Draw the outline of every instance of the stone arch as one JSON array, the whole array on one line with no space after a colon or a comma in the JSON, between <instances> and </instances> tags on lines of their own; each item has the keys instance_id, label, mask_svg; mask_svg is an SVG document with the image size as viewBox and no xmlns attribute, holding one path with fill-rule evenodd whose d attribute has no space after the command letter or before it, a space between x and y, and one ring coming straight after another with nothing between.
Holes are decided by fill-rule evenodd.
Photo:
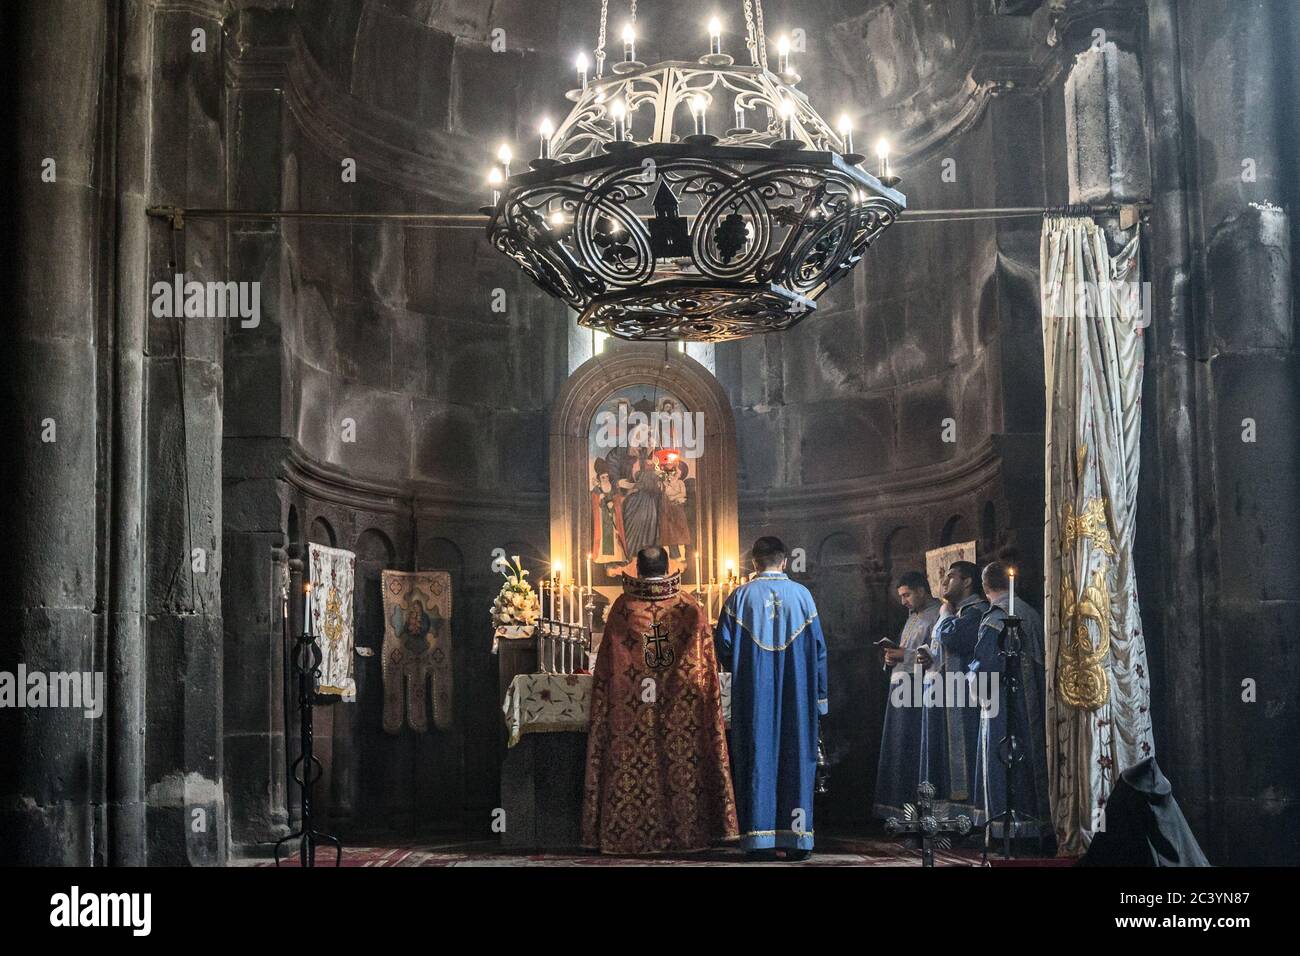
<instances>
[{"instance_id":1,"label":"stone arch","mask_svg":"<svg viewBox=\"0 0 1300 956\"><path fill-rule=\"evenodd\" d=\"M336 547L337 538L334 528L324 516L318 515L312 521L308 538L308 542L332 547Z\"/></svg>"},{"instance_id":2,"label":"stone arch","mask_svg":"<svg viewBox=\"0 0 1300 956\"><path fill-rule=\"evenodd\" d=\"M973 532L969 521L961 514L956 514L949 517L944 523L939 543L944 546L956 543L972 540Z\"/></svg>"},{"instance_id":3,"label":"stone arch","mask_svg":"<svg viewBox=\"0 0 1300 956\"><path fill-rule=\"evenodd\" d=\"M382 530L372 527L366 529L359 534L352 549L357 555L358 565L363 561L370 563L377 563L388 568L395 562L395 548L388 534Z\"/></svg>"}]
</instances>

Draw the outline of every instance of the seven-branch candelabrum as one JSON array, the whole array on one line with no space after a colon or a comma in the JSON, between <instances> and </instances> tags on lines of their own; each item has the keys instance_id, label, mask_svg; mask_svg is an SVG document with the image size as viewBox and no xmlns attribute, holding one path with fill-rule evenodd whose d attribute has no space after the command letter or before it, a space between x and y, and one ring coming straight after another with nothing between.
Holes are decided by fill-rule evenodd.
<instances>
[{"instance_id":1,"label":"seven-branch candelabrum","mask_svg":"<svg viewBox=\"0 0 1300 956\"><path fill-rule=\"evenodd\" d=\"M586 671L588 654L591 647L591 626L594 609L594 590L590 587L566 582L556 573L551 578L540 583L541 615L535 629L538 657L538 672L545 673L573 674Z\"/></svg>"},{"instance_id":2,"label":"seven-branch candelabrum","mask_svg":"<svg viewBox=\"0 0 1300 956\"><path fill-rule=\"evenodd\" d=\"M624 35L624 59L591 77L585 54L577 61L578 85L567 94L574 106L557 127L546 117L538 124L539 147L527 170L511 172L512 150L503 143L490 181L489 238L497 249L513 259L538 285L579 311L579 324L628 339L717 341L790 327L815 310L817 298L852 269L878 234L894 222L906 204L882 154L879 178L860 166L864 158L853 151L852 121L847 112L833 130L799 89L786 45L775 73L762 64L751 44L751 65L738 65L723 51L721 23L715 18L707 24L708 52L695 61L666 61L648 67L635 60L635 33Z\"/></svg>"}]
</instances>

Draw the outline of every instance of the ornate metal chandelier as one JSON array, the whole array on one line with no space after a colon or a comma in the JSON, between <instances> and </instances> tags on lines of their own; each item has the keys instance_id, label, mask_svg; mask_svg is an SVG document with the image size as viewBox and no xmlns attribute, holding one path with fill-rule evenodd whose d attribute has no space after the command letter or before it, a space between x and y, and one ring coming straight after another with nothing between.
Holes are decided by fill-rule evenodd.
<instances>
[{"instance_id":1,"label":"ornate metal chandelier","mask_svg":"<svg viewBox=\"0 0 1300 956\"><path fill-rule=\"evenodd\" d=\"M579 87L566 94L576 104L558 129L544 119L540 125L540 154L527 171L510 175L510 148L503 146L489 178L494 202L486 207L489 240L546 290L580 312L578 324L626 339L720 341L789 328L811 313L823 292L849 272L877 237L907 205L888 169L888 151L882 140L880 178L861 169L847 118L833 131L798 89L785 40L778 42L778 70L768 69L760 0L743 0L751 65L738 65L721 48L721 25L716 17L709 22L710 52L697 62L669 61L648 66L635 59L635 0L623 36L623 59L604 72L607 0L603 0L594 76L589 80L585 55L578 58ZM722 116L730 125L721 137L708 132Z\"/></svg>"}]
</instances>

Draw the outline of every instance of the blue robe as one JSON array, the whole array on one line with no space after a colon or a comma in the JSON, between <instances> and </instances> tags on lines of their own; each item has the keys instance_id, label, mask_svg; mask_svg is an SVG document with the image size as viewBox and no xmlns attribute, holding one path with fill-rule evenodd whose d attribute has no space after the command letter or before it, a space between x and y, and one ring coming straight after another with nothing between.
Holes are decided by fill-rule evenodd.
<instances>
[{"instance_id":1,"label":"blue robe","mask_svg":"<svg viewBox=\"0 0 1300 956\"><path fill-rule=\"evenodd\" d=\"M780 572L765 572L733 591L722 609L715 634L719 661L731 671L732 760L742 850L775 848L811 850L814 842L813 808L819 716L828 712L827 651L811 592Z\"/></svg>"},{"instance_id":2,"label":"blue robe","mask_svg":"<svg viewBox=\"0 0 1300 956\"><path fill-rule=\"evenodd\" d=\"M918 648L929 644L932 630L940 611L940 601L933 599L921 612L910 611L898 644L904 652L904 659L893 666L890 676L890 689L886 706L876 782L874 813L879 817L901 816L904 804L914 804L917 799L917 788L923 778L927 779L922 751L923 713L923 695L916 692L918 685L916 670L921 665L915 660Z\"/></svg>"},{"instance_id":3,"label":"blue robe","mask_svg":"<svg viewBox=\"0 0 1300 956\"><path fill-rule=\"evenodd\" d=\"M975 817L974 789L980 730L980 710L977 699L971 694L967 676L979 668L972 669L981 632L980 623L989 605L981 594L972 594L958 605L955 614L940 618L935 626L931 652L935 658L934 669L926 676L936 681L941 706L927 709L930 768L935 777L936 797Z\"/></svg>"}]
</instances>

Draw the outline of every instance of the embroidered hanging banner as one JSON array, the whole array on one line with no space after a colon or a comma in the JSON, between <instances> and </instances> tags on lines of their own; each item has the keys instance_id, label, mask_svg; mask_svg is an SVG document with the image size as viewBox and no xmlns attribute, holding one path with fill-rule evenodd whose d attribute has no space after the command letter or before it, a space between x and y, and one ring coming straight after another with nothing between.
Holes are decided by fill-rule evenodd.
<instances>
[{"instance_id":1,"label":"embroidered hanging banner","mask_svg":"<svg viewBox=\"0 0 1300 956\"><path fill-rule=\"evenodd\" d=\"M1135 236L1113 257L1103 230L1087 218L1054 218L1044 221L1041 245L1041 276L1047 407L1046 430L1045 624L1046 734L1052 811L1061 853L1081 854L1105 824L1105 802L1121 772L1153 754L1149 680L1134 571L1133 551L1139 464L1143 347L1138 240Z\"/></svg>"},{"instance_id":2,"label":"embroidered hanging banner","mask_svg":"<svg viewBox=\"0 0 1300 956\"><path fill-rule=\"evenodd\" d=\"M318 695L339 697L346 702L355 702L354 660L354 601L355 555L348 551L310 543L309 558L311 627L322 653L321 671L317 691Z\"/></svg>"},{"instance_id":3,"label":"embroidered hanging banner","mask_svg":"<svg viewBox=\"0 0 1300 956\"><path fill-rule=\"evenodd\" d=\"M404 723L416 732L426 732L428 725L428 685L432 681L432 706L435 727L446 730L452 723L452 660L451 637L452 590L450 573L445 571L407 572L385 570L382 575L385 629L382 656L384 691L383 727L387 733L398 734Z\"/></svg>"}]
</instances>

